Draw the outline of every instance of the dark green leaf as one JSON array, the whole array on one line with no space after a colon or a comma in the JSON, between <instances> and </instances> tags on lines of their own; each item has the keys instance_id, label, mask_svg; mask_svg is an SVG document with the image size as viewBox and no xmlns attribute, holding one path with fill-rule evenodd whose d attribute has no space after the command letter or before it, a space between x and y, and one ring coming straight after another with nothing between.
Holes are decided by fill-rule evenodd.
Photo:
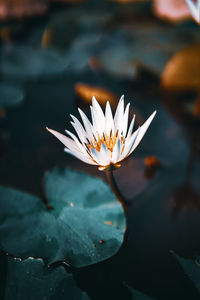
<instances>
[{"instance_id":1,"label":"dark green leaf","mask_svg":"<svg viewBox=\"0 0 200 300\"><path fill-rule=\"evenodd\" d=\"M8 265L6 285L5 292L5 300L14 300L12 299L21 300L36 300L34 299L41 300L74 300L78 299L87 300L90 298L77 287L75 282L71 274L67 273L63 267L59 267L55 269L45 266L44 262L40 259L29 258L23 261L17 258L8 258Z\"/></svg>"},{"instance_id":2,"label":"dark green leaf","mask_svg":"<svg viewBox=\"0 0 200 300\"><path fill-rule=\"evenodd\" d=\"M75 266L79 267L99 262L113 256L119 249L122 243L125 230L125 216L120 203L118 202L108 186L100 179L92 177L82 172L67 169L63 171L57 169L46 174L46 192L49 203L54 209L48 211L38 198L4 187L0 187L0 203L2 207L0 215L0 234L1 236L0 247L4 250L14 255L22 258L26 258L30 256L37 257L42 257L45 261L49 263L66 258Z\"/></svg>"},{"instance_id":3,"label":"dark green leaf","mask_svg":"<svg viewBox=\"0 0 200 300\"><path fill-rule=\"evenodd\" d=\"M190 259L186 259L181 257L176 254L174 254L174 255L180 264L184 271L190 279L195 285L199 292L200 292L200 265L198 262L199 258L195 259L197 260Z\"/></svg>"}]
</instances>

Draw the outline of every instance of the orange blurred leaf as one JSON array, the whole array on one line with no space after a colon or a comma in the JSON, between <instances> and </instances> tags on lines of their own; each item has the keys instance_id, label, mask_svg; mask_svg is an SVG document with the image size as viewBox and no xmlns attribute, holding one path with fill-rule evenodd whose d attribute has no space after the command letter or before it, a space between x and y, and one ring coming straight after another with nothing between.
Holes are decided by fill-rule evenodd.
<instances>
[{"instance_id":1,"label":"orange blurred leaf","mask_svg":"<svg viewBox=\"0 0 200 300\"><path fill-rule=\"evenodd\" d=\"M161 76L161 86L165 89L171 91L185 91L196 90L200 85L200 44L194 44L196 45L189 46L178 52L169 60L164 69Z\"/></svg>"},{"instance_id":2,"label":"orange blurred leaf","mask_svg":"<svg viewBox=\"0 0 200 300\"><path fill-rule=\"evenodd\" d=\"M82 83L77 83L75 86L75 91L78 97L88 104L91 104L92 98L94 95L98 101L101 105L105 106L107 101L109 101L111 105L111 106L115 107L117 105L118 101L118 97L113 93L106 89L102 87L97 86L93 86Z\"/></svg>"}]
</instances>

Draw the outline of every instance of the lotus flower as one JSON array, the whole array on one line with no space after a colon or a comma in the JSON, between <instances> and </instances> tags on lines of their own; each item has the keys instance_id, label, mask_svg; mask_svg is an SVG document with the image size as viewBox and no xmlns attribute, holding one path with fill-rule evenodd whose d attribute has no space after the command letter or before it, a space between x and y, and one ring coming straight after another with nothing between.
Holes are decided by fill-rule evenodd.
<instances>
[{"instance_id":1,"label":"lotus flower","mask_svg":"<svg viewBox=\"0 0 200 300\"><path fill-rule=\"evenodd\" d=\"M134 132L133 129L135 118L135 114L131 122L129 128L128 127L129 111L130 103L128 103L124 112L124 96L122 96L118 104L115 114L113 119L113 117L109 101L106 104L105 114L94 96L92 99L92 104L90 107L91 110L92 124L82 110L78 108L84 127L77 118L71 115L72 119L71 123L77 133L78 137L66 129L68 137L54 130L47 128L47 130L60 140L66 147L64 151L76 157L86 163L93 165L97 165L99 170L109 171L121 166L120 162L129 156L136 148L142 139L154 117L156 113L156 111L147 119L145 123Z\"/></svg>"},{"instance_id":2,"label":"lotus flower","mask_svg":"<svg viewBox=\"0 0 200 300\"><path fill-rule=\"evenodd\" d=\"M200 0L196 0L196 2L193 0L185 0L188 6L193 17L196 21L199 25L200 23Z\"/></svg>"}]
</instances>

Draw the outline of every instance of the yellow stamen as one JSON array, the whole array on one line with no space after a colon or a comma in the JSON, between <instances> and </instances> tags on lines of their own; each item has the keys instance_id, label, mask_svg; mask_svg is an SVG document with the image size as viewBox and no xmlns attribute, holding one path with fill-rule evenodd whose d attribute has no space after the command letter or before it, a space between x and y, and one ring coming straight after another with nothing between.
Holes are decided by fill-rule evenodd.
<instances>
[{"instance_id":1,"label":"yellow stamen","mask_svg":"<svg viewBox=\"0 0 200 300\"><path fill-rule=\"evenodd\" d=\"M98 138L94 137L94 141L91 141L86 145L89 151L92 148L100 152L102 143L106 144L105 145L112 154L115 145L119 137L118 136L118 131L114 134L112 133L112 129L109 136L105 133L103 133L103 136L100 136L98 133ZM123 137L121 137L122 153L123 151L125 142L125 138Z\"/></svg>"}]
</instances>

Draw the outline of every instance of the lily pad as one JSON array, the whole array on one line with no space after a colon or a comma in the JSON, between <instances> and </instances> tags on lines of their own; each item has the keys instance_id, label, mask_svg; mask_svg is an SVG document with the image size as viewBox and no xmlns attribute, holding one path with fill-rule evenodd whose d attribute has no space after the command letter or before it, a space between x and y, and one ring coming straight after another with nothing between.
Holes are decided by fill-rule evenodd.
<instances>
[{"instance_id":1,"label":"lily pad","mask_svg":"<svg viewBox=\"0 0 200 300\"><path fill-rule=\"evenodd\" d=\"M184 271L190 279L194 284L199 292L200 292L200 270L199 257L195 260L191 259L187 259L179 256L178 255L173 253L176 258L180 264Z\"/></svg>"},{"instance_id":2,"label":"lily pad","mask_svg":"<svg viewBox=\"0 0 200 300\"><path fill-rule=\"evenodd\" d=\"M0 248L14 255L22 258L26 258L30 256L43 258L48 264L60 260L66 259L73 265L77 267L88 265L102 261L114 255L119 249L122 243L126 226L125 217L121 204L118 202L107 184L100 179L92 177L82 172L69 169L62 170L56 169L51 172L47 173L45 177L47 198L49 203L53 208L47 211L45 207L39 199L28 194L4 187L0 187L0 205L2 208L0 214Z\"/></svg>"},{"instance_id":3,"label":"lily pad","mask_svg":"<svg viewBox=\"0 0 200 300\"><path fill-rule=\"evenodd\" d=\"M64 70L67 64L65 57L60 55L54 51L38 48L34 49L29 46L19 46L15 47L9 51L5 49L2 50L2 56L1 67L2 73L5 78L14 78L27 80L28 79L36 79L42 76L52 76ZM26 56L23 54L26 53Z\"/></svg>"},{"instance_id":4,"label":"lily pad","mask_svg":"<svg viewBox=\"0 0 200 300\"><path fill-rule=\"evenodd\" d=\"M18 300L33 300L37 299L52 300L54 299L65 300L65 299L72 300L80 299L85 300L89 300L89 297L77 287L72 275L65 271L64 267L51 268L45 265L42 259L35 259L30 257L29 259L23 260L16 258L8 258L8 266L6 282L5 291L5 295L4 299L7 300L15 299Z\"/></svg>"},{"instance_id":5,"label":"lily pad","mask_svg":"<svg viewBox=\"0 0 200 300\"><path fill-rule=\"evenodd\" d=\"M14 107L20 105L23 100L24 96L23 91L19 88L10 84L4 83L0 83L0 107L3 108Z\"/></svg>"}]
</instances>

